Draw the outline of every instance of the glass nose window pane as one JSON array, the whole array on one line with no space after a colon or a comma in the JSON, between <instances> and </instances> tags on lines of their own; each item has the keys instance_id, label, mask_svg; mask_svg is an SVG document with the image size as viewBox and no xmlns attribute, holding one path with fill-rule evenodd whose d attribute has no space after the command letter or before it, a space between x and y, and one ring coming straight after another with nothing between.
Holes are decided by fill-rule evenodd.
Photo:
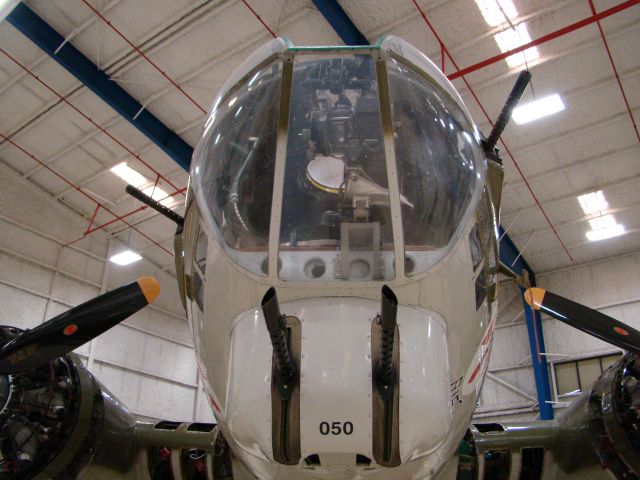
<instances>
[{"instance_id":1,"label":"glass nose window pane","mask_svg":"<svg viewBox=\"0 0 640 480\"><path fill-rule=\"evenodd\" d=\"M475 190L483 155L471 124L455 101L436 83L428 80L394 59L388 61L389 85L394 131L394 142L400 190L405 253L417 266L407 275L417 274L425 270L443 255L467 213Z\"/></svg>"},{"instance_id":2,"label":"glass nose window pane","mask_svg":"<svg viewBox=\"0 0 640 480\"><path fill-rule=\"evenodd\" d=\"M294 64L281 221L279 258L281 265L280 278L292 281L376 281L394 278L394 254L386 162L381 124L375 63L370 55L343 55L337 58L319 56L303 57Z\"/></svg>"},{"instance_id":3,"label":"glass nose window pane","mask_svg":"<svg viewBox=\"0 0 640 480\"><path fill-rule=\"evenodd\" d=\"M222 244L229 256L241 266L256 274L266 275L268 244L274 174L281 73L280 61L249 74L221 100L205 124L204 140L195 155L195 166L192 171L203 213L217 234L217 241Z\"/></svg>"}]
</instances>

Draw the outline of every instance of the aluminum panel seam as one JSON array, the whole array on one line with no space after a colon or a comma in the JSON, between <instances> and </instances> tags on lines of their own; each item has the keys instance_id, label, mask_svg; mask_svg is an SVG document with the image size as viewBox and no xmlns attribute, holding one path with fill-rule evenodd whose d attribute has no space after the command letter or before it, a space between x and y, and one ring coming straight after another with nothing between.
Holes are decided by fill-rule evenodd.
<instances>
[{"instance_id":1,"label":"aluminum panel seam","mask_svg":"<svg viewBox=\"0 0 640 480\"><path fill-rule=\"evenodd\" d=\"M6 19L11 24L68 71L140 131L184 169L189 170L193 148L146 109L136 100L93 63L54 29L28 7L24 3L20 3Z\"/></svg>"}]
</instances>

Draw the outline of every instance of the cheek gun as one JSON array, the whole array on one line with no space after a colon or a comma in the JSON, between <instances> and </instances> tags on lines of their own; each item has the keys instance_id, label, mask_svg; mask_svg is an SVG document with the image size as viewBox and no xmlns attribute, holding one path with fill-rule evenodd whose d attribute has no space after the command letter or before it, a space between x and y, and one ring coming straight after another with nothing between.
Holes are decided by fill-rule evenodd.
<instances>
[{"instance_id":1,"label":"cheek gun","mask_svg":"<svg viewBox=\"0 0 640 480\"><path fill-rule=\"evenodd\" d=\"M272 443L274 459L278 462L287 465L296 465L301 458L300 429L300 376L299 371L296 367L296 359L300 362L301 329L299 320L293 317L288 317L281 313L275 288L271 287L265 294L261 302L261 306L273 349L272 387L271 391L272 413Z\"/></svg>"},{"instance_id":2,"label":"cheek gun","mask_svg":"<svg viewBox=\"0 0 640 480\"><path fill-rule=\"evenodd\" d=\"M373 414L374 431L373 436L373 451L376 462L387 467L397 466L400 462L399 449L399 333L397 323L398 300L392 289L385 285L381 291L381 303L379 316L372 324L372 344Z\"/></svg>"}]
</instances>

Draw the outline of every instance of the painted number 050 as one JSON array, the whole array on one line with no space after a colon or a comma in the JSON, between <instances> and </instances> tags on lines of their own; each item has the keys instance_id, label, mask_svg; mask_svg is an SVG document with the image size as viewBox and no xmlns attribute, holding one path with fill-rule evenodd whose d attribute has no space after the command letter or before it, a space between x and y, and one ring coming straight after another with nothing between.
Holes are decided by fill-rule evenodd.
<instances>
[{"instance_id":1,"label":"painted number 050","mask_svg":"<svg viewBox=\"0 0 640 480\"><path fill-rule=\"evenodd\" d=\"M342 435L340 434L351 435L353 432L353 423L349 421L343 422L332 422L330 423L325 421L320 423L319 428L321 434L324 435Z\"/></svg>"}]
</instances>

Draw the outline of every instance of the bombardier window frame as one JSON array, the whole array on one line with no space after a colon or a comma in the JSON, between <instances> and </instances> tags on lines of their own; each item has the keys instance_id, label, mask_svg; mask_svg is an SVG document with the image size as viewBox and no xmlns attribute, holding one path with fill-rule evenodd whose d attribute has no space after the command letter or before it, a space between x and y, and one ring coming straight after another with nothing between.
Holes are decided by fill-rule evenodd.
<instances>
[{"instance_id":1,"label":"bombardier window frame","mask_svg":"<svg viewBox=\"0 0 640 480\"><path fill-rule=\"evenodd\" d=\"M286 171L287 143L291 120L293 67L298 55L325 55L331 58L365 55L370 56L375 69L375 77L378 87L375 97L378 103L378 112L385 155L386 178L389 201L391 236L393 240L392 256L387 267L393 269L393 276L385 278L368 277L360 280L361 285L412 280L427 273L435 265L433 252L424 252L429 258L426 263L405 250L401 201L401 187L396 156L388 67L391 61L396 61L429 82L443 96L460 110L464 129L470 135L477 137L477 131L463 104L442 85L438 77L431 76L428 68L422 68L384 46L375 45L366 49L356 50L349 48L331 48L324 50L308 49L292 47L270 55L251 68L244 71L242 76L234 79L234 83L217 99L208 117L209 126L205 125L204 137L216 122L210 119L217 108L231 99L258 72L272 65L277 65L280 73L277 85L279 96L277 110L273 174L271 181L271 214L265 243L257 253L238 251L245 259L240 259L228 252L226 241L211 211L203 212L208 226L213 219L211 239L221 246L237 269L258 279L269 279L277 284L290 283L336 284L340 280L323 274L320 279L308 278L285 279L281 274L283 262L280 257L283 189L277 182L283 182ZM474 187L466 208L447 245L439 249L447 254L459 241L476 209L484 182L486 161L474 156L473 161L477 171ZM308 271L320 271L317 260L326 254L319 249ZM333 271L333 265L325 260L324 269ZM288 115L282 115L285 108ZM289 98L283 100L285 93ZM346 278L349 282L355 278Z\"/></svg>"},{"instance_id":2,"label":"bombardier window frame","mask_svg":"<svg viewBox=\"0 0 640 480\"><path fill-rule=\"evenodd\" d=\"M368 265L369 271L360 278L351 275L342 279L338 258L332 253L340 244L339 239L335 246L325 245L319 248L309 246L310 254L296 261L303 263L302 272L320 271L319 266L327 272L317 279L310 275L305 278L299 275L298 278L287 278L286 265L283 269L282 253L289 247L283 246L282 229L283 215L282 208L277 216L276 209L283 198L276 198L276 195L284 195L277 184L274 184L274 198L272 202L272 231L271 240L276 239L275 245L270 244L270 266L275 262L271 255L275 252L278 262L278 272L268 275L274 280L301 283L333 283L348 280L359 280L362 284L373 283L377 284L404 277L404 262L398 262L398 258L402 259L402 248L396 248L402 239L398 237L398 227L399 209L393 193L398 191L397 181L395 154L389 159L389 151L393 152L393 147L389 148L389 139L392 139L392 131L385 128L384 113L384 105L389 103L388 88L382 88L381 83L387 84L386 71L383 77L378 66L387 62L387 58L381 58L377 49L363 53L356 53L350 49L338 49L337 54L326 59L346 58L363 55L370 57L371 64L375 70L374 74L376 89L374 97L377 104L377 110L381 139L381 146L384 157L382 163L386 171L385 178L389 201L389 228L392 241L391 256L384 260L384 268L392 272L392 276L375 277L375 262ZM294 86L293 81L294 72L292 68L290 76L283 74L282 81L290 83L289 113L286 129L281 125L279 132L286 131L282 143L277 144L284 148L276 151L276 157L283 157L280 164L276 163L276 178L283 179L285 175L289 158L288 145L291 128L291 112ZM308 55L325 56L326 51L304 51ZM305 249L298 248L294 254L300 257ZM376 238L375 230L371 235Z\"/></svg>"},{"instance_id":3,"label":"bombardier window frame","mask_svg":"<svg viewBox=\"0 0 640 480\"><path fill-rule=\"evenodd\" d=\"M408 279L427 273L433 266L451 251L452 247L459 242L466 231L466 227L475 215L485 187L487 162L486 157L481 148L479 133L469 113L459 99L452 95L450 91L442 85L424 68L414 63L394 50L390 49L386 51L386 64L394 61L416 74L429 84L451 104L457 108L464 123L460 124L461 129L472 137L478 148L473 160L475 165L474 170L475 174L473 191L466 208L451 236L446 246L430 249L407 249L407 242L403 240L401 257L415 265L411 272L406 272L404 277ZM401 213L400 221L400 229L404 231L404 219ZM397 140L394 128L393 135L393 147L395 152L395 144ZM391 106L391 94L389 90L386 95ZM397 181L399 190L401 190L399 175ZM415 48L410 45L405 44L411 48ZM400 40L402 44L407 42Z\"/></svg>"}]
</instances>

